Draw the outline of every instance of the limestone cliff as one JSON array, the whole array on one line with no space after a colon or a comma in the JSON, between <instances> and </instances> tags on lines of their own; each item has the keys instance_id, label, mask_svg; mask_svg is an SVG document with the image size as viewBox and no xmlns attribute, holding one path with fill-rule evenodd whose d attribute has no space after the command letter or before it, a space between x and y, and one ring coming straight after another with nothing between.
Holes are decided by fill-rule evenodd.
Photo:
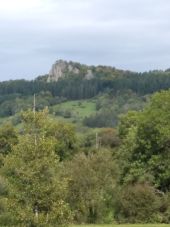
<instances>
[{"instance_id":1,"label":"limestone cliff","mask_svg":"<svg viewBox=\"0 0 170 227\"><path fill-rule=\"evenodd\" d=\"M59 78L64 78L65 76L74 75L78 75L82 76L86 79L92 79L94 76L92 70L90 66L82 65L80 63L72 62L73 61L68 62L63 60L58 60L53 64L51 69L49 73L49 75L47 79L48 82L54 81L58 81Z\"/></svg>"}]
</instances>

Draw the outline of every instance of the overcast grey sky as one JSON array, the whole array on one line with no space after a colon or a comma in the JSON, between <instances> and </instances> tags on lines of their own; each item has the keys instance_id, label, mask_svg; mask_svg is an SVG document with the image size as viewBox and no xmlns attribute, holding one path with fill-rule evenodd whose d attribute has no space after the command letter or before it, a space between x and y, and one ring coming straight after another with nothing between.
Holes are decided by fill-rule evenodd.
<instances>
[{"instance_id":1,"label":"overcast grey sky","mask_svg":"<svg viewBox=\"0 0 170 227\"><path fill-rule=\"evenodd\" d=\"M0 81L4 80L21 78L30 79L49 72L51 65L58 59L63 59L81 62L87 64L96 64L111 65L119 68L128 69L136 71L146 71L152 69L165 69L170 67L170 0L4 0L0 0Z\"/></svg>"}]
</instances>

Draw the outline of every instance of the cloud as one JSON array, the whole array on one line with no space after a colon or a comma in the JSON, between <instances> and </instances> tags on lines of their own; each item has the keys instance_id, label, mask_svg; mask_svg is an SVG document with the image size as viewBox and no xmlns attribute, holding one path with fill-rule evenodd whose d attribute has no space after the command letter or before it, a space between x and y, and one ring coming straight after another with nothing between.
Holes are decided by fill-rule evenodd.
<instances>
[{"instance_id":1,"label":"cloud","mask_svg":"<svg viewBox=\"0 0 170 227\"><path fill-rule=\"evenodd\" d=\"M33 78L34 76L48 72L53 62L59 58L80 61L87 64L108 64L121 68L142 71L156 68L160 68L164 69L169 67L170 46L169 42L170 36L170 18L169 14L170 8L170 1L168 0L72 0L0 0L0 80L12 78Z\"/></svg>"}]
</instances>

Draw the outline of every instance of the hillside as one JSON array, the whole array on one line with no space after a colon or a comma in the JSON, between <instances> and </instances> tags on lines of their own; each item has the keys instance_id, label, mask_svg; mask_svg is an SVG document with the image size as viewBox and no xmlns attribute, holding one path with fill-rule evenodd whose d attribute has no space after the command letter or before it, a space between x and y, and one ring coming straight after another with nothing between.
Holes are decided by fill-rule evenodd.
<instances>
[{"instance_id":1,"label":"hillside","mask_svg":"<svg viewBox=\"0 0 170 227\"><path fill-rule=\"evenodd\" d=\"M105 66L90 66L70 61L58 60L53 64L49 73L43 76L39 76L32 81L20 80L0 82L0 118L2 118L0 122L4 122L7 117L12 117L14 123L19 124L18 113L22 110L32 108L33 104L33 95L36 94L36 109L40 110L47 106L48 106L51 114L56 118L76 124L91 127L116 127L120 114L125 113L129 110L137 110L142 109L146 101L152 93L164 89L168 89L170 86L170 71L152 71L144 73L138 73L124 70L120 70L113 67Z\"/></svg>"},{"instance_id":2,"label":"hillside","mask_svg":"<svg viewBox=\"0 0 170 227\"><path fill-rule=\"evenodd\" d=\"M170 223L170 115L170 71L154 71L140 74L128 71L118 70L112 67L104 66L88 66L72 62L60 61L54 64L49 74L37 78L33 81L20 80L8 81L0 83L0 191L1 210L0 217L0 226L18 226L22 223L27 226L47 226L47 221L54 226L68 226L67 224L85 224L163 223ZM37 211L39 219L35 219Z\"/></svg>"},{"instance_id":3,"label":"hillside","mask_svg":"<svg viewBox=\"0 0 170 227\"><path fill-rule=\"evenodd\" d=\"M87 80L93 79L96 78L110 78L110 79L118 76L126 74L128 75L128 73L133 74L133 72L125 71L116 69L116 68L109 66L101 66L103 65L95 66L90 66L76 62L70 61L65 61L61 59L59 60L57 60L52 66L48 74L47 75L38 77L39 80L41 80L49 82L55 82L59 80L60 79L66 79L70 77L77 76L80 78Z\"/></svg>"}]
</instances>

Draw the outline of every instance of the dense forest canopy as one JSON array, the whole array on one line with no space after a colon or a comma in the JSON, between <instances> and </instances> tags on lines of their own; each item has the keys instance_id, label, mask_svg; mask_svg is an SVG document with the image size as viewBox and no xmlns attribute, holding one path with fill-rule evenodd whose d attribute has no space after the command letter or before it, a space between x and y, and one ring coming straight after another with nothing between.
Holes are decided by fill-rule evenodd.
<instances>
[{"instance_id":1,"label":"dense forest canopy","mask_svg":"<svg viewBox=\"0 0 170 227\"><path fill-rule=\"evenodd\" d=\"M108 77L107 72L102 72L102 77L100 74L96 74L95 78L88 80L83 79L83 77L75 75L71 75L70 77L62 78L56 82L51 82L47 83L46 81L40 79L32 80L34 81L19 80L0 82L0 95L20 94L24 96L31 95L35 93L38 93L42 91L49 91L54 96L61 96L66 97L70 99L83 99L90 98L107 89L112 89L116 91L119 90L125 90L130 89L135 92L141 94L145 94L152 93L159 90L164 89L168 89L170 85L170 71L153 71L145 73L134 73L125 71L119 75L114 76L114 74Z\"/></svg>"}]
</instances>

